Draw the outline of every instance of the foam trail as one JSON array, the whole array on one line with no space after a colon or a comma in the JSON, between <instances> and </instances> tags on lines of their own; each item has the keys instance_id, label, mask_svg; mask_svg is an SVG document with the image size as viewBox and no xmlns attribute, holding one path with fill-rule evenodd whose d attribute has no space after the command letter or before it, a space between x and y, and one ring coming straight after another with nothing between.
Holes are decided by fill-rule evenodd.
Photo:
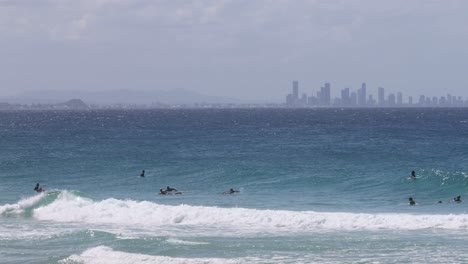
<instances>
[{"instance_id":1,"label":"foam trail","mask_svg":"<svg viewBox=\"0 0 468 264\"><path fill-rule=\"evenodd\" d=\"M151 227L180 227L195 226L203 228L234 228L240 232L263 232L289 231L298 232L322 230L361 230L388 229L411 230L434 228L447 229L468 229L468 214L450 215L406 214L398 213L382 214L300 211L268 210L262 210L238 208L224 208L182 205L176 206L161 205L154 202L110 199L97 202L74 195L64 190L54 202L34 210L33 217L42 220L48 220L60 222L74 222L94 224L113 224L121 226L136 226L144 228Z\"/></svg>"},{"instance_id":2,"label":"foam trail","mask_svg":"<svg viewBox=\"0 0 468 264\"><path fill-rule=\"evenodd\" d=\"M62 264L74 263L93 264L137 264L154 263L189 264L226 264L257 263L272 263L267 261L256 258L239 258L235 259L215 258L175 258L164 256L155 256L140 254L115 251L108 247L102 246L92 248L85 251L79 255L73 255L59 262Z\"/></svg>"}]
</instances>

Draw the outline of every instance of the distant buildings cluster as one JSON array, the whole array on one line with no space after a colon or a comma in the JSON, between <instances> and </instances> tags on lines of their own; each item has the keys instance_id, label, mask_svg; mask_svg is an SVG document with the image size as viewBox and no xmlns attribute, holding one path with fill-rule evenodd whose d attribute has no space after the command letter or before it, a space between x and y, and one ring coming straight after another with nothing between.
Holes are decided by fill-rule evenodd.
<instances>
[{"instance_id":1,"label":"distant buildings cluster","mask_svg":"<svg viewBox=\"0 0 468 264\"><path fill-rule=\"evenodd\" d=\"M63 103L53 104L12 104L4 102L0 102L0 110L77 110L90 109L91 107L84 103L82 100L78 99L72 99L68 101Z\"/></svg>"},{"instance_id":2,"label":"distant buildings cluster","mask_svg":"<svg viewBox=\"0 0 468 264\"><path fill-rule=\"evenodd\" d=\"M331 94L331 87L330 83L326 83L313 95L308 96L306 93L299 94L299 82L296 80L292 82L292 92L287 95L286 100L286 106L291 107L468 107L468 99L464 99L460 96L455 96L448 94L446 96L432 97L421 95L417 99L410 96L405 102L404 100L402 92L392 93L386 95L384 87L379 87L378 90L377 98L374 98L372 94L368 93L366 83L362 83L361 87L357 91L353 91L349 88L345 88L341 90L341 96L332 99Z\"/></svg>"}]
</instances>

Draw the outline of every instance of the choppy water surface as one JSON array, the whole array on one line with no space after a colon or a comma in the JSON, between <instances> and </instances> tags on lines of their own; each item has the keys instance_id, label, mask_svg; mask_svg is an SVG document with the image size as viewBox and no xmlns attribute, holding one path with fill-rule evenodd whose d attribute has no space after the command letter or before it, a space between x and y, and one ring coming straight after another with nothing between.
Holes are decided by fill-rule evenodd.
<instances>
[{"instance_id":1,"label":"choppy water surface","mask_svg":"<svg viewBox=\"0 0 468 264\"><path fill-rule=\"evenodd\" d=\"M4 263L341 263L395 263L408 262L431 263L468 263L468 216L466 202L455 203L451 200L457 195L466 196L468 180L468 109L274 109L218 110L98 111L68 112L0 112L0 248L0 257ZM159 188L176 187L182 195L158 195ZM38 181L46 191L38 194L32 190ZM230 188L241 191L232 195L221 194ZM417 206L408 206L408 197L414 197ZM412 170L416 170L417 180L408 178ZM143 168L146 177L138 176Z\"/></svg>"}]
</instances>

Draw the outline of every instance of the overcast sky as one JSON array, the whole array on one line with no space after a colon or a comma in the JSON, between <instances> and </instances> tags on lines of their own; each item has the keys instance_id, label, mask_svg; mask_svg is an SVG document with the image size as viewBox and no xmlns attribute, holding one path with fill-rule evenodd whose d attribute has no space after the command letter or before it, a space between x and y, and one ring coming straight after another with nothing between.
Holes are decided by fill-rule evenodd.
<instances>
[{"instance_id":1,"label":"overcast sky","mask_svg":"<svg viewBox=\"0 0 468 264\"><path fill-rule=\"evenodd\" d=\"M0 0L0 96L26 91L41 90L109 90L113 89L154 90L187 89L210 95L245 99L279 101L290 91L292 80L299 80L301 92L314 93L325 82L331 82L334 96L345 86L356 90L364 81L375 97L377 87L381 86L392 92L402 91L406 95L443 95L447 93L468 96L468 0L430 0L276 0L166 0Z\"/></svg>"}]
</instances>

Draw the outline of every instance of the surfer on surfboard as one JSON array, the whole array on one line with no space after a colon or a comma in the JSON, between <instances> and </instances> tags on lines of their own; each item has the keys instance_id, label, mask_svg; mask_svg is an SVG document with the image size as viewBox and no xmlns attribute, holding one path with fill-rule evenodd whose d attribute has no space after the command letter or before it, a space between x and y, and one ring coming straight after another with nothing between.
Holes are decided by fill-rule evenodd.
<instances>
[{"instance_id":1,"label":"surfer on surfboard","mask_svg":"<svg viewBox=\"0 0 468 264\"><path fill-rule=\"evenodd\" d=\"M42 187L40 187L39 183L37 183L34 189L34 191L38 192L42 192L43 191Z\"/></svg>"}]
</instances>

